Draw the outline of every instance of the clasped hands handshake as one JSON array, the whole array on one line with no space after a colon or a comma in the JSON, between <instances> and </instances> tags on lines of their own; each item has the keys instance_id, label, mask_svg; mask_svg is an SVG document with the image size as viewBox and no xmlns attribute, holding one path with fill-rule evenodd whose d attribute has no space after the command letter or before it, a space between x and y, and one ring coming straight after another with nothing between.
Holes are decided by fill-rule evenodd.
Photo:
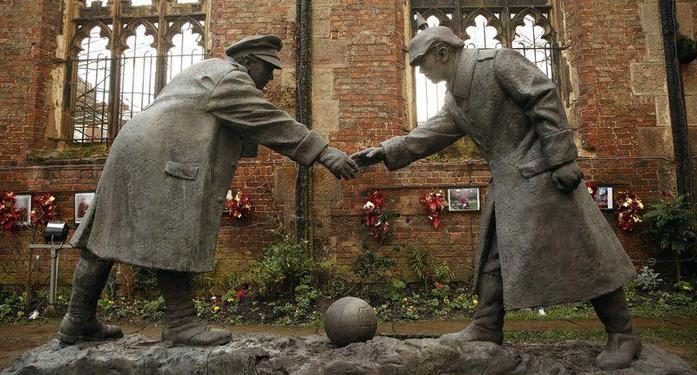
<instances>
[{"instance_id":1,"label":"clasped hands handshake","mask_svg":"<svg viewBox=\"0 0 697 375\"><path fill-rule=\"evenodd\" d=\"M384 150L380 147L372 147L355 153L349 157L346 153L334 147L328 146L318 156L317 161L331 171L337 179L344 179L348 180L356 177L357 174L369 166L380 162L384 160Z\"/></svg>"},{"instance_id":2,"label":"clasped hands handshake","mask_svg":"<svg viewBox=\"0 0 697 375\"><path fill-rule=\"evenodd\" d=\"M332 147L327 147L319 156L318 161L326 167L339 179L343 178L348 179L355 178L358 173L371 165L385 161L385 153L383 147L371 147L355 153L348 157L344 152ZM583 174L575 161L571 161L556 168L551 171L551 178L556 188L565 193L569 193L575 190L578 186L583 178Z\"/></svg>"}]
</instances>

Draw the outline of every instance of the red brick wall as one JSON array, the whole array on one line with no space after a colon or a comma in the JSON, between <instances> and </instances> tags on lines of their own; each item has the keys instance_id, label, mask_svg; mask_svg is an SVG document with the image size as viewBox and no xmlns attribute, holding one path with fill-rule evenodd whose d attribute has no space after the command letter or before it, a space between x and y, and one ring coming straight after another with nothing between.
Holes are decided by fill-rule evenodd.
<instances>
[{"instance_id":1,"label":"red brick wall","mask_svg":"<svg viewBox=\"0 0 697 375\"><path fill-rule=\"evenodd\" d=\"M656 126L655 107L652 98L633 95L629 77L630 63L640 61L646 53L644 37L639 17L639 0L606 0L604 1L565 1L568 43L571 47L568 51L569 64L577 70L579 91L573 114L579 127L579 133L583 147L597 151L598 156L637 156L639 147L636 128L640 126Z\"/></svg>"},{"instance_id":2,"label":"red brick wall","mask_svg":"<svg viewBox=\"0 0 697 375\"><path fill-rule=\"evenodd\" d=\"M671 134L667 118L667 96L664 86L665 79L658 7L655 1L625 0L583 1L561 1L566 25L564 44L569 46L565 53L569 68L575 72L576 96L570 106L570 122L578 128L582 153L587 156L582 163L586 178L599 184L614 186L615 192L625 190L635 192L645 203L660 198L662 191L674 191L674 169ZM620 233L619 237L633 258L643 260L656 253L656 245L636 234ZM608 220L615 225L614 216L607 214Z\"/></svg>"},{"instance_id":3,"label":"red brick wall","mask_svg":"<svg viewBox=\"0 0 697 375\"><path fill-rule=\"evenodd\" d=\"M288 159L260 145L257 159L243 159L238 167L232 185L233 190L241 190L250 194L254 207L253 220L246 224L235 224L225 220L219 233L216 275L223 277L227 272L243 269L251 261L259 257L264 246L274 239L269 232L279 227L276 218L283 218L288 227L292 227L292 220L287 217L293 208L293 191L285 191L289 185L294 186L295 173L283 173L290 169L295 170L294 164ZM267 97L282 108L292 113L294 109L294 100L295 84L294 77L296 44L295 39L295 1L289 0L262 2L251 0L236 1L212 0L212 8L210 22L210 33L213 56L225 56L225 47L247 36L257 34L273 34L278 36L284 41L281 56L284 67L282 71L276 71L274 79L265 90ZM284 194L279 196L275 191L284 188Z\"/></svg>"},{"instance_id":4,"label":"red brick wall","mask_svg":"<svg viewBox=\"0 0 697 375\"><path fill-rule=\"evenodd\" d=\"M26 156L32 149L45 147L48 142L43 137L47 118L46 99L50 84L49 80L56 48L56 37L61 31L61 0L25 1L10 1L0 2L0 22L3 26L0 32L0 41L2 45L0 52L0 165L26 165Z\"/></svg>"}]
</instances>

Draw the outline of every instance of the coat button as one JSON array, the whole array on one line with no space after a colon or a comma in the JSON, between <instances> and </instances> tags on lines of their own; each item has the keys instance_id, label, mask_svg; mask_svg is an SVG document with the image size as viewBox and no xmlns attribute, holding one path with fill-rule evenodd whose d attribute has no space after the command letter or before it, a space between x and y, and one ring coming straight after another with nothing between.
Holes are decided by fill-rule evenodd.
<instances>
[{"instance_id":1,"label":"coat button","mask_svg":"<svg viewBox=\"0 0 697 375\"><path fill-rule=\"evenodd\" d=\"M219 197L217 200L218 203L222 203L223 202L225 198Z\"/></svg>"}]
</instances>

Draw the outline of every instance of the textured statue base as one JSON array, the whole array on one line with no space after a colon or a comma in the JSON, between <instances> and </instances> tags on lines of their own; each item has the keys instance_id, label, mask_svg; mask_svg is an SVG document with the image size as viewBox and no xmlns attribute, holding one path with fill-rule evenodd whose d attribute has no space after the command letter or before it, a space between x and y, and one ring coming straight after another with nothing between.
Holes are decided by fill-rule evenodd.
<instances>
[{"instance_id":1,"label":"textured statue base","mask_svg":"<svg viewBox=\"0 0 697 375\"><path fill-rule=\"evenodd\" d=\"M265 335L238 335L228 345L202 348L186 347L169 347L140 335L130 335L116 341L65 346L54 340L25 354L14 362L3 374L41 374L142 375L158 373L176 375L290 374L301 375L330 374L334 375L363 374L388 375L479 374L559 374L689 375L697 373L679 358L651 345L646 345L639 360L635 361L631 368L613 372L603 372L593 367L593 360L603 346L599 343L569 342L553 345L539 345L510 347L481 342L455 343L429 339L398 340L393 338L379 337L365 343L354 343L342 348L332 345L326 336L284 337Z\"/></svg>"}]
</instances>

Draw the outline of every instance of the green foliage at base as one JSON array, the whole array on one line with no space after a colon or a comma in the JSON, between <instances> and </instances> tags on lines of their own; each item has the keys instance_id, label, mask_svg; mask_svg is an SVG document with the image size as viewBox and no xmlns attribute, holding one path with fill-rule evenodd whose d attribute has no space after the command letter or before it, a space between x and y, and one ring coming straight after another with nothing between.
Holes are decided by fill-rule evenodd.
<instances>
[{"instance_id":1,"label":"green foliage at base","mask_svg":"<svg viewBox=\"0 0 697 375\"><path fill-rule=\"evenodd\" d=\"M318 324L327 308L334 300L350 295L364 299L373 306L381 321L395 321L470 318L477 304L469 284L452 282L452 273L448 266L425 251L411 250L410 265L421 281L408 284L395 270L395 261L366 248L356 259L349 271L338 272L333 266L333 261L318 261L304 246L281 236L278 240L265 248L261 257L244 272L228 275L225 284L208 285L212 277L206 274L196 277L198 285L205 285L205 295L194 300L200 318L227 323ZM628 304L634 317L668 318L673 317L697 317L697 296L693 281L684 280L672 286L663 282L655 272L645 269L636 281L625 287ZM136 298L115 297L113 293L105 292L99 303L99 314L108 320L155 321L163 319L164 301L157 293ZM29 304L21 292L0 289L0 321L23 321L35 310L42 312L48 298L46 288L35 291L36 298ZM587 302L544 307L544 315L536 309L507 312L507 320L547 320L596 318L591 305ZM156 289L154 279L150 273L138 269L132 277L137 288ZM57 310L65 309L70 291L61 288L56 306Z\"/></svg>"},{"instance_id":2,"label":"green foliage at base","mask_svg":"<svg viewBox=\"0 0 697 375\"><path fill-rule=\"evenodd\" d=\"M643 216L644 221L648 224L647 228L647 232L658 241L661 248L665 250L669 250L677 255L693 250L697 241L697 211L694 205L689 202L686 196L679 196L677 197L668 197L649 205Z\"/></svg>"},{"instance_id":3,"label":"green foliage at base","mask_svg":"<svg viewBox=\"0 0 697 375\"><path fill-rule=\"evenodd\" d=\"M313 283L321 266L315 261L302 244L284 241L271 244L264 249L261 259L251 265L250 269L238 277L237 283L246 288L253 291L257 297L264 299L292 296L297 286L303 285L307 286Z\"/></svg>"},{"instance_id":4,"label":"green foliage at base","mask_svg":"<svg viewBox=\"0 0 697 375\"><path fill-rule=\"evenodd\" d=\"M446 262L439 260L430 252L417 249L412 249L411 251L409 263L412 269L420 280L423 282L425 287L440 283L447 283L454 280L454 274Z\"/></svg>"}]
</instances>

